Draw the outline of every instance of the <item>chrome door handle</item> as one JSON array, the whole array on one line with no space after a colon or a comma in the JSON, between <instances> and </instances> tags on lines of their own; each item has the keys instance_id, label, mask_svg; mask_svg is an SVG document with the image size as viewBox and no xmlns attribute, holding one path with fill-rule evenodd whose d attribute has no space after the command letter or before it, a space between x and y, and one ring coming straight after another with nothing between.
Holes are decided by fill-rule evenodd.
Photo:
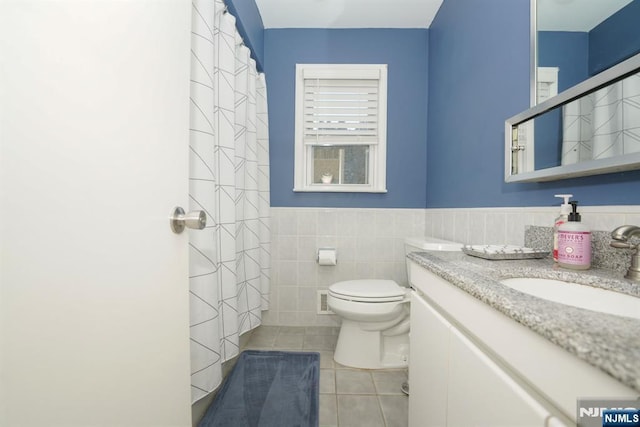
<instances>
[{"instance_id":1,"label":"chrome door handle","mask_svg":"<svg viewBox=\"0 0 640 427\"><path fill-rule=\"evenodd\" d=\"M170 223L171 229L174 233L179 234L187 227L188 228L201 230L205 228L207 220L206 213L203 211L192 211L186 214L182 207L176 207L170 217Z\"/></svg>"}]
</instances>

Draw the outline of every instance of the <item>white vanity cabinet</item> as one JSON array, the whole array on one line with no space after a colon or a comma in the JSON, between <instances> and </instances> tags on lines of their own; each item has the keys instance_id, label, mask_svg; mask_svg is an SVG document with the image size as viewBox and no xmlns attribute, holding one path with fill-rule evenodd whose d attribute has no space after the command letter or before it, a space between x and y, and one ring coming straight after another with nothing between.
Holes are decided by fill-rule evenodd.
<instances>
[{"instance_id":1,"label":"white vanity cabinet","mask_svg":"<svg viewBox=\"0 0 640 427\"><path fill-rule=\"evenodd\" d=\"M636 391L525 326L411 260L409 267L412 287L409 377L410 388L409 405L409 427L479 426L498 427L536 426L555 427L576 425L576 399L586 397L633 397L639 395Z\"/></svg>"},{"instance_id":2,"label":"white vanity cabinet","mask_svg":"<svg viewBox=\"0 0 640 427\"><path fill-rule=\"evenodd\" d=\"M409 401L409 427L446 426L447 414L448 386L448 377L450 330L451 325L436 311L417 295L416 291L412 291L411 300L410 338L409 377L410 390Z\"/></svg>"},{"instance_id":3,"label":"white vanity cabinet","mask_svg":"<svg viewBox=\"0 0 640 427\"><path fill-rule=\"evenodd\" d=\"M418 292L412 291L412 307L409 382L412 390L409 399L409 427L453 426L530 427L537 426L544 427L550 412L510 377L481 350L420 296Z\"/></svg>"},{"instance_id":4,"label":"white vanity cabinet","mask_svg":"<svg viewBox=\"0 0 640 427\"><path fill-rule=\"evenodd\" d=\"M551 414L535 397L525 390L474 344L456 329L452 327L450 345L449 386L447 412L448 414L447 425L460 427L473 425L475 426L544 427L546 420Z\"/></svg>"}]
</instances>

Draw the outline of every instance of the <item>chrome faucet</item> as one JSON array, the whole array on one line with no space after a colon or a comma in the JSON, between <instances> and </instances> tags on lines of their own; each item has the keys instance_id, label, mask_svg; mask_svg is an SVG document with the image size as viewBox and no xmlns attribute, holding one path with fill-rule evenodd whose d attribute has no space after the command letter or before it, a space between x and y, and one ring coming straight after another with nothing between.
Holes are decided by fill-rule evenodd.
<instances>
[{"instance_id":1,"label":"chrome faucet","mask_svg":"<svg viewBox=\"0 0 640 427\"><path fill-rule=\"evenodd\" d=\"M632 244L627 241L634 236L640 237L640 227L629 225L623 225L613 230L611 234L612 239L615 239L609 244L614 248L633 249L634 251L632 255L631 264L625 277L630 280L640 282L640 254L638 249L639 243Z\"/></svg>"}]
</instances>

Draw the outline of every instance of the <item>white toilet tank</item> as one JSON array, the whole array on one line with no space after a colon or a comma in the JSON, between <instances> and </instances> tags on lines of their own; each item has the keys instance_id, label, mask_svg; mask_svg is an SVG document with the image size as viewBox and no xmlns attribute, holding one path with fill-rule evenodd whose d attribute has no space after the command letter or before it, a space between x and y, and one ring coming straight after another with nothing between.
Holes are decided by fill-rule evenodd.
<instances>
[{"instance_id":1,"label":"white toilet tank","mask_svg":"<svg viewBox=\"0 0 640 427\"><path fill-rule=\"evenodd\" d=\"M431 251L460 251L464 244L451 241L449 241L433 237L410 237L405 239L405 256L412 252ZM410 271L409 264L409 258L406 259L407 273L407 278L410 287L411 285Z\"/></svg>"},{"instance_id":2,"label":"white toilet tank","mask_svg":"<svg viewBox=\"0 0 640 427\"><path fill-rule=\"evenodd\" d=\"M460 251L463 245L464 244L455 242L432 237L410 237L405 239L405 255L411 252L422 251Z\"/></svg>"}]
</instances>

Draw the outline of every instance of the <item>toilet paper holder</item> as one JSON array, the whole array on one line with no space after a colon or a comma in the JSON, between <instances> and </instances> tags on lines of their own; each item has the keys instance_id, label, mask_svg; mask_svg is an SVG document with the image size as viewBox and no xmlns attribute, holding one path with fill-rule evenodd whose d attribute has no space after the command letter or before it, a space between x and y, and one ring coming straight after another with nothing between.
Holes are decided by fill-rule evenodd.
<instances>
[{"instance_id":1,"label":"toilet paper holder","mask_svg":"<svg viewBox=\"0 0 640 427\"><path fill-rule=\"evenodd\" d=\"M337 265L337 252L336 248L330 247L320 247L317 252L317 261L319 265Z\"/></svg>"}]
</instances>

